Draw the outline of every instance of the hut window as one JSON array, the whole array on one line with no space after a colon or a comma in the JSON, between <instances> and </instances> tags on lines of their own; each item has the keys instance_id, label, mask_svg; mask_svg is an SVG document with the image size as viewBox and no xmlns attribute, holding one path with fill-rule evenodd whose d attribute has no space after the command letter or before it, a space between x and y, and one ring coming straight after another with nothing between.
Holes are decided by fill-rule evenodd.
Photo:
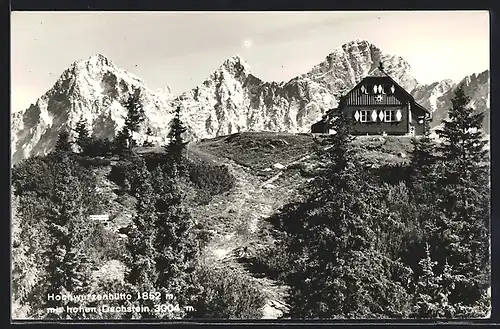
<instances>
[{"instance_id":1,"label":"hut window","mask_svg":"<svg viewBox=\"0 0 500 329\"><path fill-rule=\"evenodd\" d=\"M360 122L368 122L369 120L371 111L369 110L361 110L359 111L360 115Z\"/></svg>"},{"instance_id":2,"label":"hut window","mask_svg":"<svg viewBox=\"0 0 500 329\"><path fill-rule=\"evenodd\" d=\"M385 110L384 113L384 122L395 122L397 121L396 112L395 110Z\"/></svg>"}]
</instances>

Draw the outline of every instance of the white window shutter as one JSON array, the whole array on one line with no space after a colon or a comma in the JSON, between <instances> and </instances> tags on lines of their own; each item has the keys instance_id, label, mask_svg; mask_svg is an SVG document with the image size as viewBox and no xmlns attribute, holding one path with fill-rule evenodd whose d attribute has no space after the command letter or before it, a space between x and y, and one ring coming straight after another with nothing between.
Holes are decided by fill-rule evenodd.
<instances>
[{"instance_id":1,"label":"white window shutter","mask_svg":"<svg viewBox=\"0 0 500 329\"><path fill-rule=\"evenodd\" d=\"M375 122L377 121L377 114L376 110L373 110L371 116L372 121Z\"/></svg>"},{"instance_id":2,"label":"white window shutter","mask_svg":"<svg viewBox=\"0 0 500 329\"><path fill-rule=\"evenodd\" d=\"M359 121L360 117L359 111L357 110L356 109L354 116L355 120L358 121Z\"/></svg>"},{"instance_id":3,"label":"white window shutter","mask_svg":"<svg viewBox=\"0 0 500 329\"><path fill-rule=\"evenodd\" d=\"M398 109L396 113L396 119L397 121L401 121L402 117L402 115L401 110Z\"/></svg>"},{"instance_id":4,"label":"white window shutter","mask_svg":"<svg viewBox=\"0 0 500 329\"><path fill-rule=\"evenodd\" d=\"M380 121L384 121L384 112L382 111L379 112L379 117Z\"/></svg>"}]
</instances>

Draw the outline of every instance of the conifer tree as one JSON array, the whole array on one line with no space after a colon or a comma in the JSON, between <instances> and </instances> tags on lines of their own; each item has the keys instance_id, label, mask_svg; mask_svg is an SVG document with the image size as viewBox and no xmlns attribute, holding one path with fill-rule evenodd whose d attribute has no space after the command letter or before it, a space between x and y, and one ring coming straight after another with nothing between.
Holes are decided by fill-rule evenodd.
<instances>
[{"instance_id":1,"label":"conifer tree","mask_svg":"<svg viewBox=\"0 0 500 329\"><path fill-rule=\"evenodd\" d=\"M483 148L487 142L483 140L482 121L484 114L474 114L473 109L469 106L470 98L463 92L463 85L456 90L449 113L449 120L445 120L443 128L437 132L443 141L439 149L441 154L442 170L437 186L440 186L438 204L441 210L433 233L437 248L436 259L441 265L447 260L454 270L456 275L460 275L468 279L457 283L455 291L450 297L450 302L472 305L481 298L481 294L489 284L488 264L489 260L488 248L489 244L488 234L489 222L489 202L490 198L487 159L487 151Z\"/></svg>"},{"instance_id":2,"label":"conifer tree","mask_svg":"<svg viewBox=\"0 0 500 329\"><path fill-rule=\"evenodd\" d=\"M144 110L140 102L140 89L136 89L128 98L123 106L127 109L127 116L125 119L125 123L124 125L115 138L115 146L116 150L120 153L125 151L129 151L136 146L135 141L132 137L132 132L137 132L139 128L141 123L145 120L145 115Z\"/></svg>"},{"instance_id":3,"label":"conifer tree","mask_svg":"<svg viewBox=\"0 0 500 329\"><path fill-rule=\"evenodd\" d=\"M416 250L422 250L423 244L423 237L426 237L433 229L436 218L437 181L440 167L436 153L436 147L435 143L430 136L430 118L424 118L424 133L422 137L412 139L413 149L410 153L410 157L411 161L409 167L410 168L408 183L410 194L410 201L416 209L416 220L424 234L415 241L413 243ZM414 268L419 264L413 263L411 266Z\"/></svg>"},{"instance_id":4,"label":"conifer tree","mask_svg":"<svg viewBox=\"0 0 500 329\"><path fill-rule=\"evenodd\" d=\"M90 134L88 130L86 121L82 118L81 118L79 122L77 124L75 131L77 134L77 138L76 143L79 147L80 148L80 152L84 155L88 153L91 140Z\"/></svg>"},{"instance_id":5,"label":"conifer tree","mask_svg":"<svg viewBox=\"0 0 500 329\"><path fill-rule=\"evenodd\" d=\"M70 293L75 294L85 293L90 285L90 265L85 256L85 252L82 248L82 242L87 234L87 228L84 210L83 194L78 178L73 174L73 169L76 165L70 159L67 154L59 152L56 164L56 189L52 199L53 205L48 214L48 229L51 239L50 245L46 255L48 259L47 270L47 293L62 294ZM75 306L75 301L58 301L47 298L46 307ZM63 317L69 316L64 308ZM69 315L75 317L83 316L81 314Z\"/></svg>"},{"instance_id":6,"label":"conifer tree","mask_svg":"<svg viewBox=\"0 0 500 329\"><path fill-rule=\"evenodd\" d=\"M129 130L133 132L137 132L141 123L145 120L145 115L144 110L140 102L140 89L136 89L129 97L125 103L125 107L127 110L127 116L125 121L125 125Z\"/></svg>"},{"instance_id":7,"label":"conifer tree","mask_svg":"<svg viewBox=\"0 0 500 329\"><path fill-rule=\"evenodd\" d=\"M432 260L429 245L426 243L425 252L425 257L420 260L419 265L420 274L417 281L415 294L416 308L414 317L419 318L451 318L454 313L453 308L448 302L448 297L454 288L455 280L451 272L451 267L447 263L443 270L443 274L439 274L436 271L437 262Z\"/></svg>"},{"instance_id":8,"label":"conifer tree","mask_svg":"<svg viewBox=\"0 0 500 329\"><path fill-rule=\"evenodd\" d=\"M288 281L291 286L289 300L291 316L299 318L351 318L369 316L403 316L405 307L399 303L405 300L406 293L399 283L393 282L388 274L392 262L374 249L375 237L373 226L375 208L370 205L369 185L365 184L369 179L363 173L352 149L347 119L342 113L333 120L332 127L335 133L328 138L328 146L324 145L319 155L328 165L309 188L309 197L301 204L285 211L283 225L289 237L287 248L293 255L292 272ZM386 307L380 305L392 305ZM374 284L378 287L373 289Z\"/></svg>"},{"instance_id":9,"label":"conifer tree","mask_svg":"<svg viewBox=\"0 0 500 329\"><path fill-rule=\"evenodd\" d=\"M72 151L72 144L70 140L70 136L68 131L64 130L63 131L59 133L57 142L56 143L55 147L55 151L61 153L71 153Z\"/></svg>"},{"instance_id":10,"label":"conifer tree","mask_svg":"<svg viewBox=\"0 0 500 329\"><path fill-rule=\"evenodd\" d=\"M424 134L419 138L412 139L413 149L410 155L411 160L410 167L411 170L410 175L410 186L416 190L414 194L418 195L428 189L435 184L436 178L434 174L435 170L435 165L437 161L437 157L435 154L435 149L436 147L434 142L430 136L430 119L426 118L424 121Z\"/></svg>"},{"instance_id":11,"label":"conifer tree","mask_svg":"<svg viewBox=\"0 0 500 329\"><path fill-rule=\"evenodd\" d=\"M141 165L136 168L139 185L134 193L137 200L137 214L133 219L133 225L129 231L127 244L126 246L130 254L128 261L130 271L127 275L127 282L135 289L136 293L149 292L156 292L155 285L157 279L156 264L155 259L156 255L154 243L157 233L155 225L156 221L155 204L155 198L153 188L151 182L151 176L143 160L141 158ZM154 300L136 300L138 304L149 306L153 311L155 302ZM141 318L154 318L154 313L145 313L141 314Z\"/></svg>"},{"instance_id":12,"label":"conifer tree","mask_svg":"<svg viewBox=\"0 0 500 329\"><path fill-rule=\"evenodd\" d=\"M156 227L157 233L155 241L155 248L157 252L156 267L158 272L157 285L162 292L172 294L177 298L176 302L187 306L193 297L192 284L190 274L194 269L199 250L196 226L188 211L182 205L183 197L178 184L179 178L178 173L175 169L167 176L159 166L152 173L156 198L155 208L157 217ZM169 317L174 315L165 315Z\"/></svg>"},{"instance_id":13,"label":"conifer tree","mask_svg":"<svg viewBox=\"0 0 500 329\"><path fill-rule=\"evenodd\" d=\"M181 109L179 105L176 109L174 117L170 124L171 128L168 135L169 143L164 147L167 154L167 161L170 165L175 164L178 169L182 169L182 158L187 142L184 142L182 135L186 132L186 128L180 118L180 113Z\"/></svg>"},{"instance_id":14,"label":"conifer tree","mask_svg":"<svg viewBox=\"0 0 500 329\"><path fill-rule=\"evenodd\" d=\"M120 131L119 131L115 137L113 142L115 151L120 154L131 150L130 143L130 141L132 137L129 129L125 126L124 125Z\"/></svg>"},{"instance_id":15,"label":"conifer tree","mask_svg":"<svg viewBox=\"0 0 500 329\"><path fill-rule=\"evenodd\" d=\"M40 305L30 298L36 287L43 278L40 264L38 261L36 251L40 249L40 244L34 245L30 240L31 236L34 232L29 231L29 225L26 225L26 219L21 217L23 214L22 204L19 203L19 197L11 193L11 199L12 219L11 221L12 233L12 310L13 318L20 318L27 317L34 309L38 309Z\"/></svg>"}]
</instances>

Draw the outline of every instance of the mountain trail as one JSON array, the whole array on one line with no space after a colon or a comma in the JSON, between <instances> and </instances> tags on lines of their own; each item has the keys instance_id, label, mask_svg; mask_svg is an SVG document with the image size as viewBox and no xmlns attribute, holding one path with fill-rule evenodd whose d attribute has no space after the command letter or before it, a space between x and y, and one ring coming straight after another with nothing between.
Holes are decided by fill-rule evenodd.
<instances>
[{"instance_id":1,"label":"mountain trail","mask_svg":"<svg viewBox=\"0 0 500 329\"><path fill-rule=\"evenodd\" d=\"M273 191L266 189L267 185L277 180L282 174L281 170L263 183L258 177L251 174L249 169L227 158L219 158L200 149L195 146L189 146L190 155L220 165L227 165L231 173L236 179L236 183L230 197L220 198L215 197L211 204L202 210L208 214L217 214L225 220L225 226L219 229L204 251L207 262L219 267L228 267L255 282L259 286L266 297L266 302L263 309L263 319L277 319L288 309L284 301L287 287L276 281L265 277L255 277L239 260L243 255L241 250L245 250L250 246L264 246L262 239L258 236L259 230L259 224L261 220L272 215L281 205L271 196Z\"/></svg>"}]
</instances>

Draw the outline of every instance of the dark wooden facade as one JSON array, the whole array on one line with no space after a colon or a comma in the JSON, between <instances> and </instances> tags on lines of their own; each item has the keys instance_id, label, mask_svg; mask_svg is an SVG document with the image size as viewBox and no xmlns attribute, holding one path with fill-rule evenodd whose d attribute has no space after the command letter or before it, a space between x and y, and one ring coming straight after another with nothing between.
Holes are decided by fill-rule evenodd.
<instances>
[{"instance_id":1,"label":"dark wooden facade","mask_svg":"<svg viewBox=\"0 0 500 329\"><path fill-rule=\"evenodd\" d=\"M382 76L367 76L342 98L339 107L328 111L320 121L312 125L311 130L314 133L329 133L331 120L336 112L341 111L351 119L351 133L354 135L372 135L376 134L401 135L422 135L424 132L424 120L431 118L431 113L416 102L412 96L391 78L385 74Z\"/></svg>"}]
</instances>

